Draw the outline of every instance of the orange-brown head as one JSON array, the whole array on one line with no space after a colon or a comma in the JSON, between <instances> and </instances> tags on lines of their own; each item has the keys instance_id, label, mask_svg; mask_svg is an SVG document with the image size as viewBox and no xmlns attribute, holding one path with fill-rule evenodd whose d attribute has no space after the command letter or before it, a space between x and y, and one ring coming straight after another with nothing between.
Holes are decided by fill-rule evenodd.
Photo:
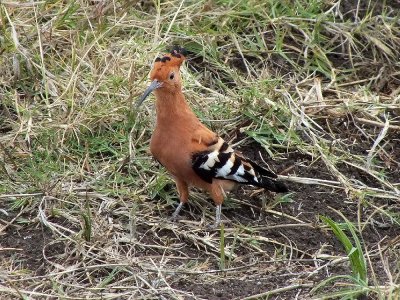
<instances>
[{"instance_id":1,"label":"orange-brown head","mask_svg":"<svg viewBox=\"0 0 400 300\"><path fill-rule=\"evenodd\" d=\"M141 105L150 93L156 89L159 89L171 93L181 90L181 79L179 69L184 60L187 53L186 50L178 46L175 46L170 53L166 54L162 57L156 58L153 68L150 74L150 78L152 82L142 95L137 102L137 106Z\"/></svg>"}]
</instances>

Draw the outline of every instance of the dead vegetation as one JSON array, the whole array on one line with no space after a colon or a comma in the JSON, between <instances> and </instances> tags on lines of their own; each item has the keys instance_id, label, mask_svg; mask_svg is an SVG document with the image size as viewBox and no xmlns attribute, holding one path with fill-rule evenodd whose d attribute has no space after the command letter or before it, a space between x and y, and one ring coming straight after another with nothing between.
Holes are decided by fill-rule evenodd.
<instances>
[{"instance_id":1,"label":"dead vegetation","mask_svg":"<svg viewBox=\"0 0 400 300\"><path fill-rule=\"evenodd\" d=\"M400 210L400 31L397 1L327 1L217 1L177 2L123 1L55 1L3 1L0 5L0 291L2 299L253 299L315 299L344 298L398 299L400 291L399 238ZM155 112L150 101L140 112L134 110L132 104L145 88L152 60L168 46L177 42L188 49L191 57L183 71L186 95L198 115L211 127L234 145L279 172L291 188L291 194L276 198L253 189L240 190L229 197L223 208L225 225L219 231L209 231L206 226L213 221L214 205L202 194L195 192L179 223L170 222L169 217L178 201L175 188L165 171L148 154L148 144Z\"/></svg>"}]
</instances>

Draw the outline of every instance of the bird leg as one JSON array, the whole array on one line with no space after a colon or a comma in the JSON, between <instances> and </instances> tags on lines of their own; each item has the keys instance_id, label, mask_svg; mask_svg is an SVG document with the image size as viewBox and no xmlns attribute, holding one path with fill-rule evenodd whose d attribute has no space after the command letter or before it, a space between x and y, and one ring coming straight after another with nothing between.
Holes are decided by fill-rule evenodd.
<instances>
[{"instance_id":1,"label":"bird leg","mask_svg":"<svg viewBox=\"0 0 400 300\"><path fill-rule=\"evenodd\" d=\"M172 220L175 221L176 221L178 215L183 206L184 203L182 202L180 202L178 206L172 215Z\"/></svg>"},{"instance_id":2,"label":"bird leg","mask_svg":"<svg viewBox=\"0 0 400 300\"><path fill-rule=\"evenodd\" d=\"M179 205L178 206L174 212L172 216L172 220L175 221L176 221L177 218L179 213L183 206L188 200L188 193L189 195L188 187L187 183L182 180L178 179L175 179L175 182L178 190L180 201Z\"/></svg>"},{"instance_id":3,"label":"bird leg","mask_svg":"<svg viewBox=\"0 0 400 300\"><path fill-rule=\"evenodd\" d=\"M216 210L215 225L214 225L216 229L218 227L221 221L221 211L222 205L220 204L216 206Z\"/></svg>"},{"instance_id":4,"label":"bird leg","mask_svg":"<svg viewBox=\"0 0 400 300\"><path fill-rule=\"evenodd\" d=\"M226 195L222 187L218 182L214 181L212 184L210 192L212 199L213 199L216 206L216 210L215 221L213 228L217 228L221 222L221 210L222 204Z\"/></svg>"}]
</instances>

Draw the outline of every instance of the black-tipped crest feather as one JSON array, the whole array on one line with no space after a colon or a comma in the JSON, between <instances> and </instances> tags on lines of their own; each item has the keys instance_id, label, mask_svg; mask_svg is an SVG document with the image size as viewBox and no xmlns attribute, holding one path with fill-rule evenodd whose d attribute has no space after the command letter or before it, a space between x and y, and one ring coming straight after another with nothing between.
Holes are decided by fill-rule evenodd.
<instances>
[{"instance_id":1,"label":"black-tipped crest feather","mask_svg":"<svg viewBox=\"0 0 400 300\"><path fill-rule=\"evenodd\" d=\"M175 56L179 58L180 58L180 54L181 54L186 57L188 53L187 50L177 45L174 45L171 50L166 50L171 53L171 55Z\"/></svg>"}]
</instances>

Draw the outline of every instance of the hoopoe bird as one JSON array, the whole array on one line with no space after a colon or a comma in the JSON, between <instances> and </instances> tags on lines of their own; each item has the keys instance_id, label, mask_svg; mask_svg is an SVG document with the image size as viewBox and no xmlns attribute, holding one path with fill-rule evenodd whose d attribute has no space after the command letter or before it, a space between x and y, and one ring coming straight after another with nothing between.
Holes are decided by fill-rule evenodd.
<instances>
[{"instance_id":1,"label":"hoopoe bird","mask_svg":"<svg viewBox=\"0 0 400 300\"><path fill-rule=\"evenodd\" d=\"M276 174L260 166L233 149L228 143L200 122L189 106L182 91L182 83L180 73L180 67L188 53L182 48L175 46L171 52L161 57L156 58L150 74L151 83L137 102L137 108L154 91L156 98L156 125L150 141L150 150L153 156L164 166L174 179L179 195L180 202L172 216L175 221L183 205L188 201L189 193L189 187L193 186L208 192L216 205L215 227L221 222L221 206L224 200L225 192L231 191L237 184L245 184L263 188L273 192L282 193L287 192L288 188L281 182L276 180Z\"/></svg>"}]
</instances>

